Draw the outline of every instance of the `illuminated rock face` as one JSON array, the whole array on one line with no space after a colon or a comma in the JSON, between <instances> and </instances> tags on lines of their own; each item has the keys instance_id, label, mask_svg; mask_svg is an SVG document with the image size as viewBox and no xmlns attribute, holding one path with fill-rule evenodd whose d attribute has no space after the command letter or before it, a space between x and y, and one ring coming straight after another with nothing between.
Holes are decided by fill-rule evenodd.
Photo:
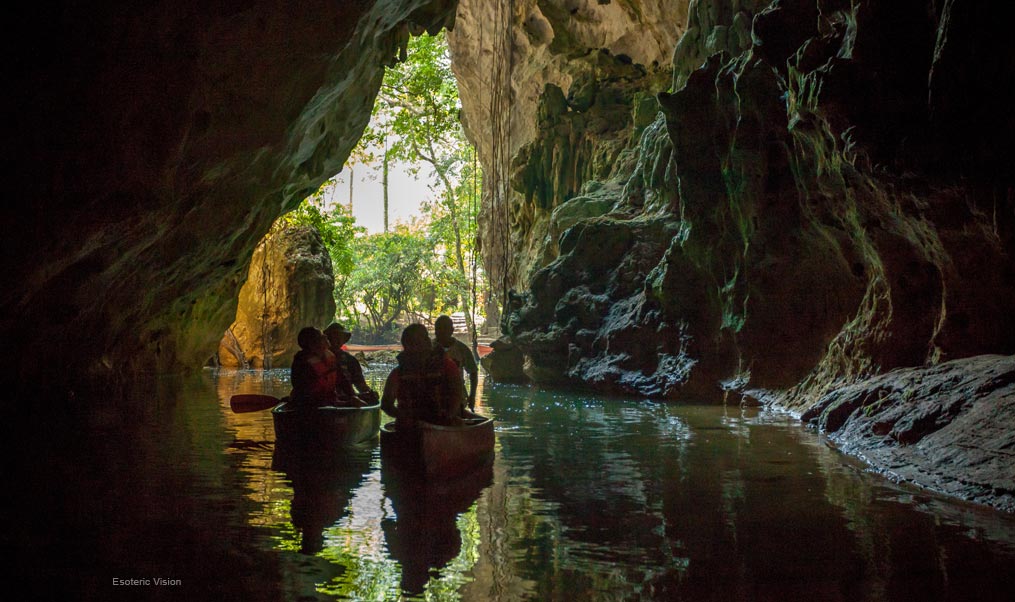
<instances>
[{"instance_id":1,"label":"illuminated rock face","mask_svg":"<svg viewBox=\"0 0 1015 602\"><path fill-rule=\"evenodd\" d=\"M4 354L4 383L35 395L37 387L72 388L85 377L116 378L137 372L177 370L204 364L235 317L237 295L253 250L275 219L338 171L366 125L384 66L393 62L410 32L450 26L456 8L451 0L381 0L374 3L311 1L280 9L277 3L255 2L235 4L186 2L103 3L48 5L16 22L23 38L4 36L12 98L5 156L11 178L6 185L21 201L3 208L3 286L0 293L0 333Z\"/></svg>"},{"instance_id":2,"label":"illuminated rock face","mask_svg":"<svg viewBox=\"0 0 1015 602\"><path fill-rule=\"evenodd\" d=\"M847 453L860 456L883 470L894 480L912 481L941 492L1015 512L1015 473L1012 469L1011 450L1015 445L1012 417L1015 413L1015 356L980 355L925 367L901 369L829 391L802 415L802 419L819 427Z\"/></svg>"},{"instance_id":3,"label":"illuminated rock face","mask_svg":"<svg viewBox=\"0 0 1015 602\"><path fill-rule=\"evenodd\" d=\"M224 367L286 368L291 365L293 356L298 349L297 336L302 327L313 326L323 330L335 317L334 279L330 255L316 230L304 226L273 229L254 250L246 281L240 290L236 318L219 344L218 361Z\"/></svg>"}]
</instances>

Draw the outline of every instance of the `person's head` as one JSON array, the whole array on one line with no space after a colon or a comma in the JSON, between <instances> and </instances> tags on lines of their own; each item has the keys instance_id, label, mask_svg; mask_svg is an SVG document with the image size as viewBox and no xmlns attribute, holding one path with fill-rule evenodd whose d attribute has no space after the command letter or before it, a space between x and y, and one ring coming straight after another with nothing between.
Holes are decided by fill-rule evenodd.
<instances>
[{"instance_id":1,"label":"person's head","mask_svg":"<svg viewBox=\"0 0 1015 602\"><path fill-rule=\"evenodd\" d=\"M328 339L333 350L338 350L343 345L350 340L352 333L345 329L343 325L337 322L336 321L323 330L324 334Z\"/></svg>"},{"instance_id":2,"label":"person's head","mask_svg":"<svg viewBox=\"0 0 1015 602\"><path fill-rule=\"evenodd\" d=\"M410 352L427 351L430 347L430 340L426 327L418 323L414 323L406 327L403 331L401 337L401 343L404 350Z\"/></svg>"},{"instance_id":3,"label":"person's head","mask_svg":"<svg viewBox=\"0 0 1015 602\"><path fill-rule=\"evenodd\" d=\"M445 345L451 342L454 328L452 320L448 315L441 315L434 321L434 328L435 338L440 344Z\"/></svg>"},{"instance_id":4,"label":"person's head","mask_svg":"<svg viewBox=\"0 0 1015 602\"><path fill-rule=\"evenodd\" d=\"M308 351L312 351L316 352L321 350L321 348L327 344L327 339L321 331L314 327L305 327L298 332L297 341L300 348Z\"/></svg>"}]
</instances>

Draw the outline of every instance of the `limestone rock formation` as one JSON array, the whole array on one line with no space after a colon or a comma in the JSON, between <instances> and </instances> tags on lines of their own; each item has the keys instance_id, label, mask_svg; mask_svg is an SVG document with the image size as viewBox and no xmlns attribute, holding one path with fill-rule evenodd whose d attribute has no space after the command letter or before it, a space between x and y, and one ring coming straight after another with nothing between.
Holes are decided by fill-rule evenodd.
<instances>
[{"instance_id":1,"label":"limestone rock formation","mask_svg":"<svg viewBox=\"0 0 1015 602\"><path fill-rule=\"evenodd\" d=\"M298 348L297 333L306 326L326 327L335 317L334 278L330 256L319 235L314 229L304 226L273 228L254 251L246 281L240 290L236 318L223 337L218 350L218 360L221 366L268 369L289 367Z\"/></svg>"},{"instance_id":2,"label":"limestone rock formation","mask_svg":"<svg viewBox=\"0 0 1015 602\"><path fill-rule=\"evenodd\" d=\"M480 228L486 270L498 285L495 295L504 303L509 288L523 289L534 271L551 261L556 237L550 217L555 207L580 192L583 182L608 179L617 161L631 161L630 154L621 152L632 144L632 138L659 111L653 95L667 87L672 50L685 29L688 0L655 0L604 2L590 0L489 2L481 0L460 0L455 29L448 36L463 105L463 122L484 166L484 195Z\"/></svg>"},{"instance_id":3,"label":"limestone rock formation","mask_svg":"<svg viewBox=\"0 0 1015 602\"><path fill-rule=\"evenodd\" d=\"M915 480L931 487L938 460L918 460L902 447L931 423L941 426L942 403L966 442L982 438L995 447L964 455L946 438L927 434L927 447L957 466L990 465L969 488L942 484L941 489L995 503L973 489L1011 491L998 468L1010 460L1005 434L1015 427L1004 407L989 415L1004 425L994 434L977 423L990 403L955 402L969 389L976 398L1006 400L1011 392L1002 381L993 394L976 384L936 396L899 369L946 371L965 384L991 381L983 362L1011 362L977 355L1015 353L1015 119L998 92L1015 78L1015 56L1004 30L1014 8L966 1L692 0L678 11L688 19L677 24L653 21L658 2L604 2L631 15L609 25L598 22L590 2L517 2L515 13L486 12L484 19L461 17L453 43L487 49L483 59L457 73L491 72L488 96L474 89L463 100L467 126L480 141L490 125L490 148L481 153L492 187L485 203L484 249L488 270L506 304L501 326L522 355L515 363L535 382L591 385L598 389L670 398L767 400L800 413L846 395L852 400L829 410L823 428L857 419L858 391L896 382L899 396L920 395L930 401L917 408L897 409L900 441L875 464L883 469L912 461ZM614 33L627 26L642 32L655 51L630 51ZM864 436L848 429L839 441L867 450Z\"/></svg>"},{"instance_id":4,"label":"limestone rock formation","mask_svg":"<svg viewBox=\"0 0 1015 602\"><path fill-rule=\"evenodd\" d=\"M529 378L524 374L523 366L524 358L520 351L508 339L498 339L492 343L493 351L482 358L480 363L486 373L487 378L497 383L527 383Z\"/></svg>"},{"instance_id":5,"label":"limestone rock formation","mask_svg":"<svg viewBox=\"0 0 1015 602\"><path fill-rule=\"evenodd\" d=\"M18 28L3 35L10 90L5 145L9 187L23 202L4 205L0 219L4 286L0 287L0 344L4 353L3 383L34 396L40 386L75 388L85 378L126 378L128 374L202 366L235 316L236 299L253 250L275 219L338 172L367 123L384 65L395 61L411 33L452 26L455 8L454 0L380 0L372 3L313 1L281 7L273 2L219 3L156 0L152 2L51 3L31 7L4 23ZM49 369L57 340L62 370Z\"/></svg>"},{"instance_id":6,"label":"limestone rock formation","mask_svg":"<svg viewBox=\"0 0 1015 602\"><path fill-rule=\"evenodd\" d=\"M834 383L891 369L984 353L1015 353L1015 264L1010 251L1015 233L1014 169L995 150L1012 144L996 128L1015 133L1009 113L998 107L990 128L985 117L975 118L993 145L983 145L971 131L960 133L940 112L959 103L956 78L979 90L1015 71L1001 38L971 35L968 24L981 16L972 4L792 2L711 2L690 2L685 34L674 44L670 62L649 65L605 42L597 48L577 42L592 39L576 16L538 6L551 42L537 55L515 38L514 72L541 91L525 126L510 121L510 134L540 133L511 147L509 189L494 197L485 218L492 224L510 223L510 236L499 255L490 236L485 239L490 273L525 293L525 302L503 318L507 332L545 382L579 382L646 395L720 395L723 388L754 387L787 390L786 403L806 403ZM982 74L952 74L948 56L964 47L988 57ZM569 79L563 81L545 54L567 57ZM655 67L673 70L668 91L655 87ZM476 40L465 34L471 21L461 18L456 38ZM514 14L516 32L527 27L520 7ZM512 102L525 102L513 88Z\"/></svg>"},{"instance_id":7,"label":"limestone rock formation","mask_svg":"<svg viewBox=\"0 0 1015 602\"><path fill-rule=\"evenodd\" d=\"M928 367L900 369L831 391L801 416L826 432L848 453L864 458L893 479L914 482L941 492L1015 512L1015 435L1011 428L1011 418L1015 413L1015 357L986 355L951 361Z\"/></svg>"}]
</instances>

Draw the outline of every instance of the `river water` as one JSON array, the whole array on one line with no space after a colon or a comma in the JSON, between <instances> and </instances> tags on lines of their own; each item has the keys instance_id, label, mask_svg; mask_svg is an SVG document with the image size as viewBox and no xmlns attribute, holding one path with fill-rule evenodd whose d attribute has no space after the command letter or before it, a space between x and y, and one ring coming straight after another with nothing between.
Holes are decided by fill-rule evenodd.
<instances>
[{"instance_id":1,"label":"river water","mask_svg":"<svg viewBox=\"0 0 1015 602\"><path fill-rule=\"evenodd\" d=\"M4 542L15 552L14 568L33 599L106 600L473 600L1015 600L1015 517L884 481L833 449L791 417L762 410L610 398L509 385L483 385L477 410L496 418L496 453L492 471L439 487L398 481L381 462L378 444L353 452L335 467L293 470L276 458L270 412L232 414L227 403L233 393L287 394L287 371L206 371L192 378L157 381L143 400L93 405L50 427L53 435L15 461L20 496L5 503L9 524ZM378 386L388 367L374 365L367 375Z\"/></svg>"}]
</instances>

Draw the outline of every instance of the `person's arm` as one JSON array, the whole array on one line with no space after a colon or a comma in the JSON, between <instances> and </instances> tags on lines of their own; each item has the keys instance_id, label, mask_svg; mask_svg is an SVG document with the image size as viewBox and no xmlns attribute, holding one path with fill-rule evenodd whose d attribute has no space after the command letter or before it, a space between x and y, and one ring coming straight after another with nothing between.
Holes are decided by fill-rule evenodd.
<instances>
[{"instance_id":1,"label":"person's arm","mask_svg":"<svg viewBox=\"0 0 1015 602\"><path fill-rule=\"evenodd\" d=\"M362 394L369 394L376 399L376 393L370 387L366 381L363 374L362 368L358 360L354 356L349 355L347 363L350 379L358 392Z\"/></svg>"},{"instance_id":2,"label":"person's arm","mask_svg":"<svg viewBox=\"0 0 1015 602\"><path fill-rule=\"evenodd\" d=\"M397 398L399 381L397 369L391 371L385 382L381 404L381 409L390 416L397 419L397 409L394 404Z\"/></svg>"}]
</instances>

